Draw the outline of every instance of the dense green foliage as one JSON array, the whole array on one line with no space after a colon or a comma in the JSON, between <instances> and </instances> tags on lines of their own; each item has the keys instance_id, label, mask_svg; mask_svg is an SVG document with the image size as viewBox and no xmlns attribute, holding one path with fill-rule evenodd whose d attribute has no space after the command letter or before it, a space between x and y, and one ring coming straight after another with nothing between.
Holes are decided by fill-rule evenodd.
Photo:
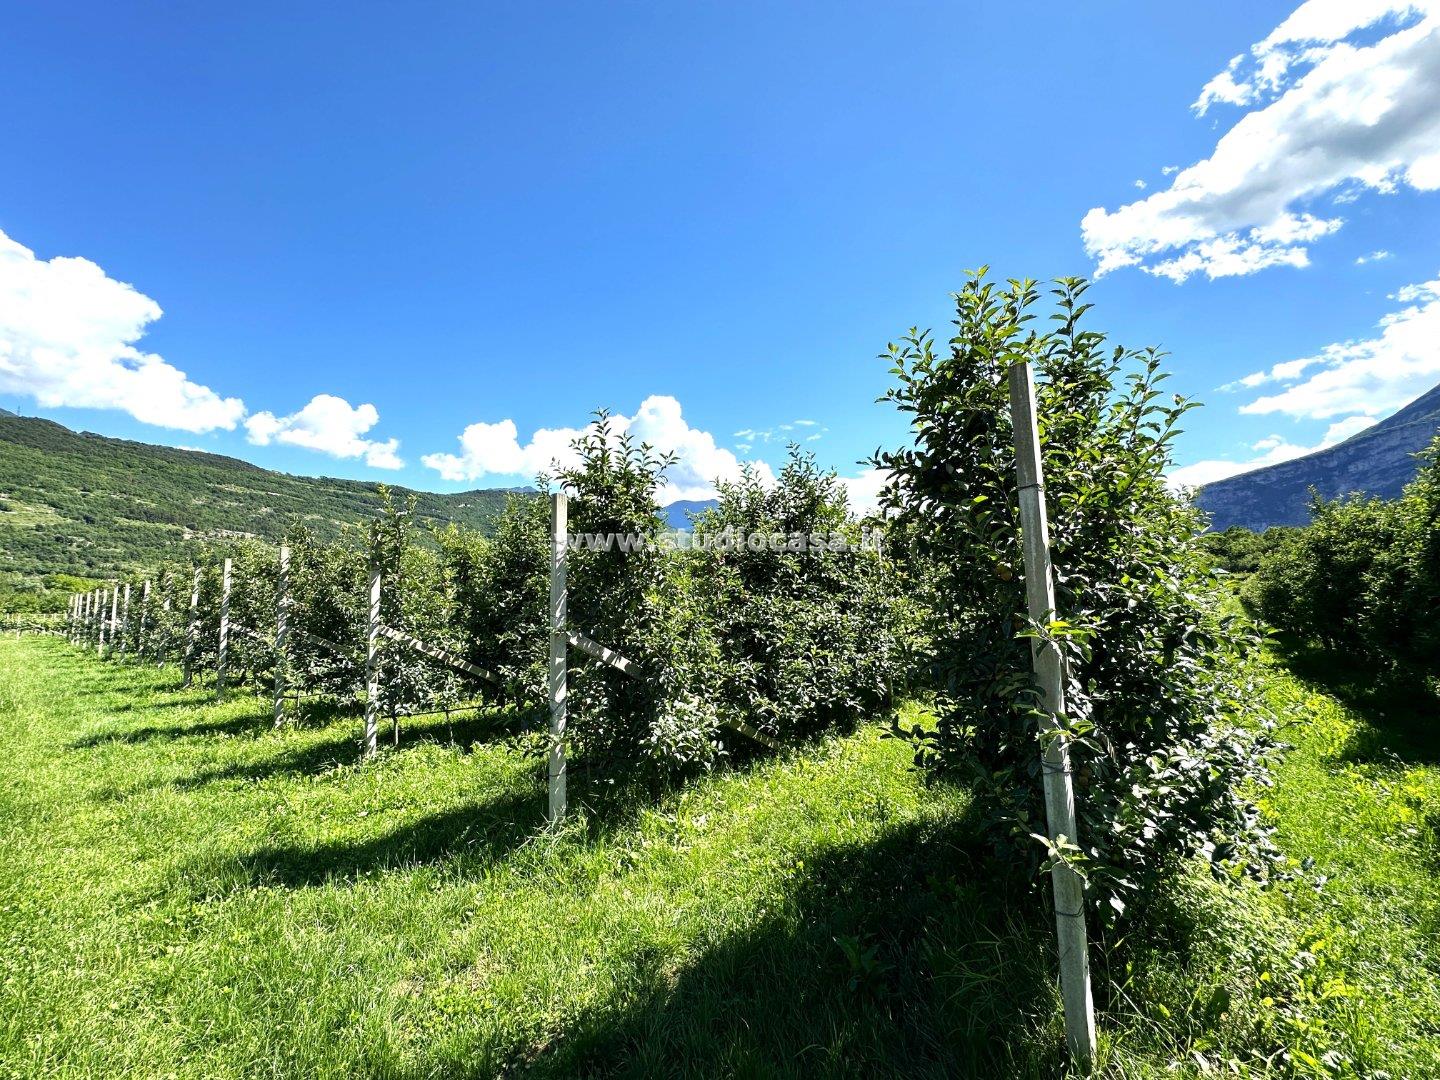
<instances>
[{"instance_id":1,"label":"dense green foliage","mask_svg":"<svg viewBox=\"0 0 1440 1080\"><path fill-rule=\"evenodd\" d=\"M1385 670L1440 676L1440 442L1439 438L1424 456L1424 467L1398 500L1355 497L1314 504L1312 524L1286 534L1282 542L1264 555L1246 594L1267 621L1299 638L1316 640L1332 650L1361 656Z\"/></svg>"},{"instance_id":2,"label":"dense green foliage","mask_svg":"<svg viewBox=\"0 0 1440 1080\"><path fill-rule=\"evenodd\" d=\"M1255 532L1240 526L1234 526L1221 532L1207 532L1199 538L1198 544L1212 559L1217 568L1231 575L1249 575L1255 572L1266 555L1284 543L1294 527L1276 526L1261 532Z\"/></svg>"},{"instance_id":3,"label":"dense green foliage","mask_svg":"<svg viewBox=\"0 0 1440 1080\"><path fill-rule=\"evenodd\" d=\"M68 574L103 580L154 567L168 559L193 555L201 543L251 535L274 543L299 524L325 539L335 539L344 527L368 520L380 506L373 483L285 475L222 456L77 433L47 420L0 415L0 610L61 610L73 588L55 576ZM484 531L503 505L505 492L474 491L450 495L415 493L417 520L429 527L454 522Z\"/></svg>"},{"instance_id":4,"label":"dense green foliage","mask_svg":"<svg viewBox=\"0 0 1440 1080\"><path fill-rule=\"evenodd\" d=\"M914 445L876 458L893 476L880 501L894 514L898 546L927 605L938 724L910 731L921 762L960 771L978 783L1003 853L1041 855L1031 836L1044 831L1036 693L1031 675L1030 636L1041 633L1055 640L1066 658L1068 715L1060 718L1070 741L1087 896L1107 919L1155 893L1158 882L1191 853L1205 853L1220 871L1263 847L1263 834L1245 788L1266 781L1264 722L1246 660L1247 635L1220 611L1219 595L1195 539L1203 528L1200 515L1165 486L1171 439L1188 403L1162 395L1159 355L1108 347L1102 334L1082 328L1084 282L1060 281L1055 330L1030 327L1038 292L1030 281L1000 288L977 274L956 297L956 331L944 350L915 330L886 354L898 383L887 397L913 421ZM1026 625L1015 463L1006 373L1019 360L1034 364L1058 609L1046 625Z\"/></svg>"},{"instance_id":5,"label":"dense green foliage","mask_svg":"<svg viewBox=\"0 0 1440 1080\"><path fill-rule=\"evenodd\" d=\"M550 508L548 500L509 495L490 538L452 526L437 536L453 601L443 638L466 660L497 675L505 685L504 700L539 702L546 694L549 624L547 608L550 558Z\"/></svg>"},{"instance_id":6,"label":"dense green foliage","mask_svg":"<svg viewBox=\"0 0 1440 1080\"><path fill-rule=\"evenodd\" d=\"M879 711L890 700L895 680L901 675L916 616L893 574L888 573L869 529L850 519L844 488L834 475L820 469L812 457L793 448L774 485L766 486L752 470L736 482L720 484L718 506L695 518L692 572L700 601L720 643L721 674L717 692L721 708L787 742ZM727 536L764 539L766 543L722 544ZM804 543L813 538L824 538L824 546Z\"/></svg>"},{"instance_id":7,"label":"dense green foliage","mask_svg":"<svg viewBox=\"0 0 1440 1080\"><path fill-rule=\"evenodd\" d=\"M798 451L768 491L753 477L725 487L720 509L704 517L693 546L667 544L657 496L668 461L611 429L603 413L597 427L577 443L578 462L553 478L569 492L568 626L628 658L638 678L570 651L567 744L588 767L632 780L714 763L729 752L737 730L755 729L790 742L854 723L887 702L901 656L902 603L877 551L860 546L860 527L849 520L841 483ZM474 702L513 706L537 738L547 725L549 501L512 495L488 537L452 524L421 544L413 498L381 489L380 512L365 530L351 529L329 544L303 528L291 532L286 642L277 649L278 548L247 539L207 545L193 562L167 563L151 578L127 581L131 602L83 627L84 641L113 655L144 653L204 673L217 666L224 560L233 564L226 683L267 691L282 664L288 692L326 710L358 710L364 700L369 592L373 570L381 581L376 663L377 706L399 739L399 718ZM714 533L738 528L764 542L764 549L722 550L707 543ZM455 655L495 677L465 671L407 643L406 637ZM790 550L789 542L824 535L824 549Z\"/></svg>"}]
</instances>

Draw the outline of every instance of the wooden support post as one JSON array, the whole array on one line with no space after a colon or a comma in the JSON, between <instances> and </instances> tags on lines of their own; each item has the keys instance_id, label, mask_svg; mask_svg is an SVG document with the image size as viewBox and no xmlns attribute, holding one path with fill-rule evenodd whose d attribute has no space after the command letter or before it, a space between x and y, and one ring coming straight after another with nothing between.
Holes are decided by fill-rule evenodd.
<instances>
[{"instance_id":1,"label":"wooden support post","mask_svg":"<svg viewBox=\"0 0 1440 1080\"><path fill-rule=\"evenodd\" d=\"M108 590L103 588L100 591L99 609L97 615L97 655L103 656L106 642L106 611L108 604Z\"/></svg>"},{"instance_id":2,"label":"wooden support post","mask_svg":"<svg viewBox=\"0 0 1440 1080\"><path fill-rule=\"evenodd\" d=\"M182 686L187 687L191 685L194 673L194 655L199 633L198 612L202 574L202 569L198 565L194 567L192 589L186 631L185 651L183 661L183 671Z\"/></svg>"},{"instance_id":3,"label":"wooden support post","mask_svg":"<svg viewBox=\"0 0 1440 1080\"><path fill-rule=\"evenodd\" d=\"M76 602L78 598L77 594L72 594L69 599L67 610L67 640L73 645L75 640L76 628Z\"/></svg>"},{"instance_id":4,"label":"wooden support post","mask_svg":"<svg viewBox=\"0 0 1440 1080\"><path fill-rule=\"evenodd\" d=\"M223 698L227 671L232 562L231 558L226 558L223 563L221 600L216 671L216 700Z\"/></svg>"},{"instance_id":5,"label":"wooden support post","mask_svg":"<svg viewBox=\"0 0 1440 1080\"><path fill-rule=\"evenodd\" d=\"M81 616L77 632L77 645L82 645L88 642L91 629L91 607L93 595L93 591L81 595Z\"/></svg>"},{"instance_id":6,"label":"wooden support post","mask_svg":"<svg viewBox=\"0 0 1440 1080\"><path fill-rule=\"evenodd\" d=\"M567 578L568 514L567 495L563 492L555 492L552 496L551 535L552 542L549 605L551 627L549 673L550 719L550 744L547 767L549 802L548 817L553 825L564 816L567 804L565 742L567 695Z\"/></svg>"},{"instance_id":7,"label":"wooden support post","mask_svg":"<svg viewBox=\"0 0 1440 1080\"><path fill-rule=\"evenodd\" d=\"M137 658L143 660L146 652L146 632L150 616L150 603L151 581L147 578L143 584L141 596L139 618L137 624L137 637L136 652Z\"/></svg>"},{"instance_id":8,"label":"wooden support post","mask_svg":"<svg viewBox=\"0 0 1440 1080\"><path fill-rule=\"evenodd\" d=\"M276 622L273 721L278 728L282 723L288 659L287 637L288 627L290 547L282 543L279 550L279 563L276 593Z\"/></svg>"},{"instance_id":9,"label":"wooden support post","mask_svg":"<svg viewBox=\"0 0 1440 1080\"><path fill-rule=\"evenodd\" d=\"M1020 361L1009 368L1009 391L1016 456L1028 615L1042 625L1055 619L1055 600L1033 378L1029 364ZM1065 861L1056 859L1051 874L1059 950L1061 984L1067 1040L1072 1057L1080 1068L1088 1071L1095 1057L1096 1033L1090 979L1083 887L1079 874ZM1041 758L1048 836L1053 843L1063 839L1078 844L1073 787L1066 737L1060 733L1046 740ZM1063 659L1054 642L1039 638L1031 638L1032 661L1048 730L1058 728L1057 716L1065 714Z\"/></svg>"},{"instance_id":10,"label":"wooden support post","mask_svg":"<svg viewBox=\"0 0 1440 1080\"><path fill-rule=\"evenodd\" d=\"M123 604L117 634L119 653L120 658L123 659L126 653L129 630L131 586L128 581L123 588Z\"/></svg>"},{"instance_id":11,"label":"wooden support post","mask_svg":"<svg viewBox=\"0 0 1440 1080\"><path fill-rule=\"evenodd\" d=\"M379 703L379 680L378 649L380 634L380 620L382 577L380 568L377 564L371 570L367 632L364 756L368 758L377 754Z\"/></svg>"}]
</instances>

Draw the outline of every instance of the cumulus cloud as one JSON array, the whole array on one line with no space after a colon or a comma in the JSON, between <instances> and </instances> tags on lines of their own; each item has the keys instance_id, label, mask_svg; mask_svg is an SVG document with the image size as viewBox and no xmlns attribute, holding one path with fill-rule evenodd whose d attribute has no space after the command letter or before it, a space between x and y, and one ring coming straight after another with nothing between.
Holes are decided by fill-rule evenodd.
<instances>
[{"instance_id":1,"label":"cumulus cloud","mask_svg":"<svg viewBox=\"0 0 1440 1080\"><path fill-rule=\"evenodd\" d=\"M1314 446L1297 445L1279 436L1271 436L1250 447L1259 454L1243 461L1211 460L1198 462L1173 471L1171 481L1177 485L1198 486L1333 445L1365 429L1440 383L1440 279L1404 286L1390 298L1402 306L1384 315L1377 324L1379 333L1367 338L1329 344L1313 355L1281 362L1220 388L1229 391L1268 389L1260 396L1240 406L1240 413L1250 415L1284 415L1298 421L1330 421L1322 439Z\"/></svg>"},{"instance_id":2,"label":"cumulus cloud","mask_svg":"<svg viewBox=\"0 0 1440 1080\"><path fill-rule=\"evenodd\" d=\"M664 395L646 397L633 416L615 415L610 418L612 432L618 435L628 432L635 440L651 444L659 452L677 454L677 462L667 472L660 501L699 500L715 496L715 480L731 481L740 478L743 465L732 451L718 446L712 434L689 425L676 398ZM523 445L513 419L493 423L481 422L469 425L459 437L460 452L423 455L422 462L450 482L474 482L489 476L532 476L553 466L573 464L576 459L571 443L594 426L537 429ZM752 463L764 481L773 481L773 473L765 462Z\"/></svg>"},{"instance_id":3,"label":"cumulus cloud","mask_svg":"<svg viewBox=\"0 0 1440 1080\"><path fill-rule=\"evenodd\" d=\"M890 470L872 468L854 477L839 477L846 489L850 508L854 512L862 514L873 513L878 507L878 498L881 490L890 479Z\"/></svg>"},{"instance_id":4,"label":"cumulus cloud","mask_svg":"<svg viewBox=\"0 0 1440 1080\"><path fill-rule=\"evenodd\" d=\"M249 442L265 447L273 442L301 447L344 459L363 459L368 466L383 469L400 469L405 464L398 454L399 439L374 440L363 437L379 422L379 413L374 405L368 403L353 407L343 398L328 394L318 394L298 412L280 418L268 411L254 414L245 421Z\"/></svg>"},{"instance_id":5,"label":"cumulus cloud","mask_svg":"<svg viewBox=\"0 0 1440 1080\"><path fill-rule=\"evenodd\" d=\"M234 428L246 412L240 398L226 398L199 384L158 355L135 348L148 325L162 316L160 305L130 285L111 278L96 263L77 257L36 258L35 253L0 231L0 391L31 397L41 406L122 410L143 423L195 433Z\"/></svg>"},{"instance_id":6,"label":"cumulus cloud","mask_svg":"<svg viewBox=\"0 0 1440 1080\"><path fill-rule=\"evenodd\" d=\"M1405 306L1386 314L1378 323L1379 333L1373 337L1329 344L1314 355L1289 361L1239 380L1247 389L1277 382L1285 387L1242 406L1240 412L1255 415L1283 414L1299 419L1329 419L1350 415L1376 417L1398 409L1440 381L1440 276L1433 280L1406 286L1390 297Z\"/></svg>"},{"instance_id":7,"label":"cumulus cloud","mask_svg":"<svg viewBox=\"0 0 1440 1080\"><path fill-rule=\"evenodd\" d=\"M1218 141L1210 157L1175 173L1169 187L1112 211L1097 207L1086 213L1081 225L1086 250L1096 261L1096 275L1131 266L1180 282L1199 272L1213 278L1251 274L1270 266L1308 266L1310 245L1343 226L1343 218L1313 212L1311 204L1328 193L1339 204L1355 201L1363 192L1391 193L1403 185L1426 192L1440 185L1440 1L1355 3L1348 0L1307 0L1264 40L1234 59L1203 88L1193 108L1202 116L1217 104L1251 108ZM1365 33L1376 39L1365 43L1355 40Z\"/></svg>"},{"instance_id":8,"label":"cumulus cloud","mask_svg":"<svg viewBox=\"0 0 1440 1080\"><path fill-rule=\"evenodd\" d=\"M1361 265L1386 260L1392 258L1392 253L1386 250L1381 249L1367 254L1362 254L1355 259L1355 265Z\"/></svg>"}]
</instances>

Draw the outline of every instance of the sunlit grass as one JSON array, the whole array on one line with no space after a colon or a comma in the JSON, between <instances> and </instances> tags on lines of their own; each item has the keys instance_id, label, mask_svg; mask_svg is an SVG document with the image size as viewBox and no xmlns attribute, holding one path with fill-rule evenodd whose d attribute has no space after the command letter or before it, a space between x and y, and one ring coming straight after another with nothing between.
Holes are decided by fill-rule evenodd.
<instances>
[{"instance_id":1,"label":"sunlit grass","mask_svg":"<svg viewBox=\"0 0 1440 1080\"><path fill-rule=\"evenodd\" d=\"M1004 884L974 842L964 791L921 782L904 746L869 729L781 758L732 767L657 796L618 798L576 776L573 821L557 832L543 827L543 775L497 718L427 718L372 764L357 764L357 720L272 731L265 700L243 696L215 705L207 690L178 691L175 672L101 663L51 639L0 640L0 972L0 1076L258 1076L727 1075L1056 1076L1062 1041L1043 896ZM1440 783L1434 757L1376 758L1363 718L1277 674L1275 700L1303 724L1268 805L1285 848L1331 880L1263 892L1185 880L1155 918L1100 966L1104 1071L1125 1076L1198 1075L1231 1061L1259 1076L1268 1056L1277 1075L1360 1075L1423 1075L1440 1054L1434 878Z\"/></svg>"}]
</instances>

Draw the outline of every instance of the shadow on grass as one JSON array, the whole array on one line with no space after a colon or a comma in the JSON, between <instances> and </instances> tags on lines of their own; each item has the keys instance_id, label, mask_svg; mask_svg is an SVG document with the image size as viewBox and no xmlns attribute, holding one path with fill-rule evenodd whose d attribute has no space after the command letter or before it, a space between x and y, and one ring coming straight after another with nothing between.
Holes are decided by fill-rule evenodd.
<instances>
[{"instance_id":1,"label":"shadow on grass","mask_svg":"<svg viewBox=\"0 0 1440 1080\"><path fill-rule=\"evenodd\" d=\"M214 784L234 781L255 782L277 778L319 774L344 764L352 764L359 758L361 739L358 733L351 736L339 736L298 748L288 749L259 761L248 761L203 768L189 775L155 785L172 787L179 790L195 790Z\"/></svg>"},{"instance_id":2,"label":"shadow on grass","mask_svg":"<svg viewBox=\"0 0 1440 1080\"><path fill-rule=\"evenodd\" d=\"M1411 763L1440 763L1440 699L1418 676L1380 670L1375 665L1307 643L1283 637L1277 643L1278 655L1297 677L1341 701L1366 721L1366 726L1356 731L1340 758L1355 763L1380 762L1396 756Z\"/></svg>"},{"instance_id":3,"label":"shadow on grass","mask_svg":"<svg viewBox=\"0 0 1440 1080\"><path fill-rule=\"evenodd\" d=\"M299 887L359 878L373 872L452 862L488 864L518 847L543 825L544 799L543 792L510 792L484 802L434 814L399 827L383 835L358 841L335 841L312 845L276 845L245 855L239 861L243 883L255 886L277 885Z\"/></svg>"},{"instance_id":4,"label":"shadow on grass","mask_svg":"<svg viewBox=\"0 0 1440 1080\"><path fill-rule=\"evenodd\" d=\"M254 732L267 728L271 721L269 713L248 712L236 716L187 724L167 725L149 725L110 732L97 732L68 743L69 749L84 749L116 744L136 744L159 740L187 739L222 735L231 736Z\"/></svg>"},{"instance_id":5,"label":"shadow on grass","mask_svg":"<svg viewBox=\"0 0 1440 1080\"><path fill-rule=\"evenodd\" d=\"M658 1076L852 1077L1057 1076L1063 1071L1044 904L1035 895L1006 883L976 854L968 822L897 827L877 843L829 848L798 866L795 888L755 927L713 944L678 972L644 945L630 959L626 1006L604 1005L583 1015L537 1052L502 1064L502 1071L545 1077Z\"/></svg>"},{"instance_id":6,"label":"shadow on grass","mask_svg":"<svg viewBox=\"0 0 1440 1080\"><path fill-rule=\"evenodd\" d=\"M276 754L257 761L247 761L204 768L190 775L166 782L169 786L182 790L195 790L212 784L233 781L262 781L280 777L319 774L340 765L352 764L359 759L363 737L362 727L351 725L349 732L298 748L286 747ZM447 724L442 717L427 725L402 725L399 750L422 744L452 745L465 753L508 732L514 720L509 714L488 713L455 718ZM387 750L394 749L382 739L382 746Z\"/></svg>"}]
</instances>

